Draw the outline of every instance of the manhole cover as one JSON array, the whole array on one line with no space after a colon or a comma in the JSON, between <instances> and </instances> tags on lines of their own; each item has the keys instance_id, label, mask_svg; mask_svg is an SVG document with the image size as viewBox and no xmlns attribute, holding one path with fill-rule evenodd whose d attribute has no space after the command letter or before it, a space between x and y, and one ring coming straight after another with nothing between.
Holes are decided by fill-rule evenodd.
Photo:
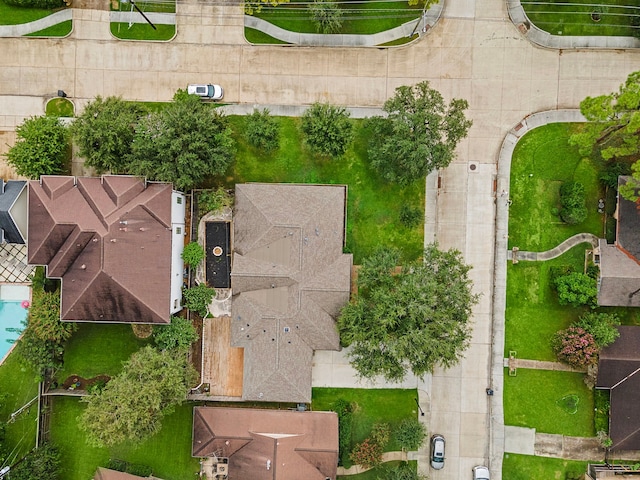
<instances>
[{"instance_id":1,"label":"manhole cover","mask_svg":"<svg viewBox=\"0 0 640 480\"><path fill-rule=\"evenodd\" d=\"M471 171L475 171L477 167L477 165L475 164L471 164L470 163L469 168Z\"/></svg>"}]
</instances>

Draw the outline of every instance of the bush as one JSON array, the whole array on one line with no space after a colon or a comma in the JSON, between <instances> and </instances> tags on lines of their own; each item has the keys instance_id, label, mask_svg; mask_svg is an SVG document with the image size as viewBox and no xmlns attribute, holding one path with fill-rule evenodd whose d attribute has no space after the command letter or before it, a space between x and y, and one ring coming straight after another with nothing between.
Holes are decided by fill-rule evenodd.
<instances>
[{"instance_id":1,"label":"bush","mask_svg":"<svg viewBox=\"0 0 640 480\"><path fill-rule=\"evenodd\" d=\"M353 405L349 402L343 399L338 399L332 406L332 410L337 413L339 424L339 458L343 466L345 464L344 460L348 458L351 451L352 423L353 425Z\"/></svg>"},{"instance_id":2,"label":"bush","mask_svg":"<svg viewBox=\"0 0 640 480\"><path fill-rule=\"evenodd\" d=\"M53 480L58 480L60 477L60 467L61 463L60 454L57 449L52 446L48 443L43 443L40 447L33 450L24 458L11 468L10 480L38 480L42 479Z\"/></svg>"},{"instance_id":3,"label":"bush","mask_svg":"<svg viewBox=\"0 0 640 480\"><path fill-rule=\"evenodd\" d=\"M184 248L181 256L185 264L190 267L195 267L199 265L205 257L205 253L203 248L196 242L191 242L184 247Z\"/></svg>"},{"instance_id":4,"label":"bush","mask_svg":"<svg viewBox=\"0 0 640 480\"><path fill-rule=\"evenodd\" d=\"M616 239L617 227L617 223L616 219L611 216L607 218L605 225L605 237L608 244L613 244Z\"/></svg>"},{"instance_id":5,"label":"bush","mask_svg":"<svg viewBox=\"0 0 640 480\"><path fill-rule=\"evenodd\" d=\"M306 142L312 151L335 158L342 156L346 151L353 138L353 131L352 125L349 119L349 114L344 108L326 104L315 103L310 108L306 110L302 118L302 131L305 137Z\"/></svg>"},{"instance_id":6,"label":"bush","mask_svg":"<svg viewBox=\"0 0 640 480\"><path fill-rule=\"evenodd\" d=\"M245 134L249 144L264 151L269 152L277 149L279 145L279 125L275 118L271 116L269 110L265 108L261 111L254 109L253 114L246 114Z\"/></svg>"},{"instance_id":7,"label":"bush","mask_svg":"<svg viewBox=\"0 0 640 480\"><path fill-rule=\"evenodd\" d=\"M574 322L572 326L581 328L592 335L599 348L603 348L615 342L620 333L616 326L620 325L620 320L615 313L610 314L604 313L586 312L579 320Z\"/></svg>"},{"instance_id":8,"label":"bush","mask_svg":"<svg viewBox=\"0 0 640 480\"><path fill-rule=\"evenodd\" d=\"M394 433L395 438L398 443L403 449L413 451L418 450L423 444L427 434L425 425L417 419L413 418L411 419L405 419L399 424Z\"/></svg>"},{"instance_id":9,"label":"bush","mask_svg":"<svg viewBox=\"0 0 640 480\"><path fill-rule=\"evenodd\" d=\"M631 168L629 163L623 162L612 161L606 163L604 170L600 177L600 182L606 187L610 189L617 190L618 184L618 177L622 175L631 175Z\"/></svg>"},{"instance_id":10,"label":"bush","mask_svg":"<svg viewBox=\"0 0 640 480\"><path fill-rule=\"evenodd\" d=\"M370 438L376 443L384 450L389 441L390 437L390 428L389 424L385 423L378 423L373 425Z\"/></svg>"},{"instance_id":11,"label":"bush","mask_svg":"<svg viewBox=\"0 0 640 480\"><path fill-rule=\"evenodd\" d=\"M222 186L214 190L206 190L198 192L197 202L199 214L201 219L206 213L212 212L216 212L232 205L232 197Z\"/></svg>"},{"instance_id":12,"label":"bush","mask_svg":"<svg viewBox=\"0 0 640 480\"><path fill-rule=\"evenodd\" d=\"M350 455L350 459L356 464L366 468L371 468L375 467L381 463L383 450L381 446L371 439L367 438L363 442L356 445Z\"/></svg>"},{"instance_id":13,"label":"bush","mask_svg":"<svg viewBox=\"0 0 640 480\"><path fill-rule=\"evenodd\" d=\"M573 225L580 224L586 219L588 212L585 206L585 190L583 185L578 182L564 182L560 188L560 204L561 202L560 217L565 223Z\"/></svg>"},{"instance_id":14,"label":"bush","mask_svg":"<svg viewBox=\"0 0 640 480\"><path fill-rule=\"evenodd\" d=\"M599 350L594 337L583 329L578 327L569 327L568 329L557 332L552 339L552 347L557 356L558 360L566 363L576 368L581 368L597 362Z\"/></svg>"},{"instance_id":15,"label":"bush","mask_svg":"<svg viewBox=\"0 0 640 480\"><path fill-rule=\"evenodd\" d=\"M206 316L208 312L208 306L215 295L215 290L206 286L204 283L191 288L183 290L183 306L197 313L202 317Z\"/></svg>"},{"instance_id":16,"label":"bush","mask_svg":"<svg viewBox=\"0 0 640 480\"><path fill-rule=\"evenodd\" d=\"M198 334L191 321L185 318L181 317L172 316L170 325L154 325L153 329L154 333L154 341L160 350L179 350L184 351L188 350L192 343L198 339Z\"/></svg>"},{"instance_id":17,"label":"bush","mask_svg":"<svg viewBox=\"0 0 640 480\"><path fill-rule=\"evenodd\" d=\"M558 298L560 305L571 305L575 307L586 305L594 309L597 305L597 281L589 276L579 272L574 272L569 274L561 276L555 279L554 283L558 294Z\"/></svg>"},{"instance_id":18,"label":"bush","mask_svg":"<svg viewBox=\"0 0 640 480\"><path fill-rule=\"evenodd\" d=\"M422 220L423 216L422 212L419 208L415 207L405 204L403 204L400 209L400 213L399 218L401 223L408 228L412 228L418 226Z\"/></svg>"}]
</instances>

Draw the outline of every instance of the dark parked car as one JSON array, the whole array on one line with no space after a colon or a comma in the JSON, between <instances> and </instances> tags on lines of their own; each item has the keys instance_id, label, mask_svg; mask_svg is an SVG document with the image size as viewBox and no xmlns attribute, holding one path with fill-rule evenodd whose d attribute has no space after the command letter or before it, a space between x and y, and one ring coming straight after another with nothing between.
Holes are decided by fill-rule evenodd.
<instances>
[{"instance_id":1,"label":"dark parked car","mask_svg":"<svg viewBox=\"0 0 640 480\"><path fill-rule=\"evenodd\" d=\"M432 468L438 470L444 468L445 450L445 440L443 436L438 434L436 434L431 437L430 456L430 462Z\"/></svg>"}]
</instances>

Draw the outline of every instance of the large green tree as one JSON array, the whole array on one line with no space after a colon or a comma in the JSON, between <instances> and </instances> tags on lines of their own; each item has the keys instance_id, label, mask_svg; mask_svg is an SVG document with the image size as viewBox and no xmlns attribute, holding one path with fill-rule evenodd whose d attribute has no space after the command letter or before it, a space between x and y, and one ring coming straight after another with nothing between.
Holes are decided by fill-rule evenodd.
<instances>
[{"instance_id":1,"label":"large green tree","mask_svg":"<svg viewBox=\"0 0 640 480\"><path fill-rule=\"evenodd\" d=\"M401 381L409 370L419 378L432 371L436 364L449 367L457 363L470 340L471 330L468 323L472 307L478 300L478 296L472 293L472 283L467 274L471 267L463 263L460 252L454 250L440 251L436 244L431 244L424 250L424 259L397 268L400 258L399 252L392 248L383 248L364 260L358 276L358 297L343 308L338 323L342 344L351 348L348 354L352 365L361 377L370 378L381 375L390 381Z\"/></svg>"},{"instance_id":2,"label":"large green tree","mask_svg":"<svg viewBox=\"0 0 640 480\"><path fill-rule=\"evenodd\" d=\"M67 127L62 124L57 117L40 116L27 119L17 127L17 141L6 154L8 163L13 166L18 174L29 178L36 179L43 175L49 175L58 174L63 172L69 149L69 136Z\"/></svg>"},{"instance_id":3,"label":"large green tree","mask_svg":"<svg viewBox=\"0 0 640 480\"><path fill-rule=\"evenodd\" d=\"M95 168L100 173L107 171L114 173L127 173L129 165L127 157L130 153L136 126L140 119L147 111L138 103L125 101L118 97L109 97L102 99L99 95L95 100L87 104L83 112L72 124L71 131L74 139L79 149L79 155L85 158L85 165Z\"/></svg>"},{"instance_id":4,"label":"large green tree","mask_svg":"<svg viewBox=\"0 0 640 480\"><path fill-rule=\"evenodd\" d=\"M307 5L311 13L312 19L318 33L327 34L337 33L341 30L343 22L342 21L343 12L336 0L315 0Z\"/></svg>"},{"instance_id":5,"label":"large green tree","mask_svg":"<svg viewBox=\"0 0 640 480\"><path fill-rule=\"evenodd\" d=\"M570 139L570 143L578 146L582 155L589 155L597 151L606 160L624 158L630 158L637 159L640 153L640 71L630 74L624 84L620 86L619 91L595 97L587 97L581 102L580 107L581 112L588 122L584 125L580 132L573 135Z\"/></svg>"},{"instance_id":6,"label":"large green tree","mask_svg":"<svg viewBox=\"0 0 640 480\"><path fill-rule=\"evenodd\" d=\"M153 113L141 120L137 127L132 146L130 173L145 176L149 179L172 182L177 189L188 190L201 183L210 176L223 174L233 159L235 147L228 121L219 111L204 103L198 97L177 92L172 103L159 112Z\"/></svg>"},{"instance_id":7,"label":"large green tree","mask_svg":"<svg viewBox=\"0 0 640 480\"><path fill-rule=\"evenodd\" d=\"M412 86L402 86L397 88L394 95L385 102L383 110L388 114L386 118L374 117L370 119L369 126L372 131L370 135L369 152L372 166L388 181L405 185L424 177L434 170L448 166L454 157L456 146L467 134L472 122L466 118L464 113L468 106L467 100L454 99L447 105L439 92L431 87L427 80Z\"/></svg>"},{"instance_id":8,"label":"large green tree","mask_svg":"<svg viewBox=\"0 0 640 480\"><path fill-rule=\"evenodd\" d=\"M353 138L353 127L349 119L350 114L344 108L328 104L319 103L315 103L303 113L301 129L304 134L306 142L314 152L336 158L344 155Z\"/></svg>"},{"instance_id":9,"label":"large green tree","mask_svg":"<svg viewBox=\"0 0 640 480\"><path fill-rule=\"evenodd\" d=\"M31 452L19 463L11 469L9 476L9 480L56 480L60 478L60 472L61 460L59 451L48 443L44 443L39 447Z\"/></svg>"},{"instance_id":10,"label":"large green tree","mask_svg":"<svg viewBox=\"0 0 640 480\"><path fill-rule=\"evenodd\" d=\"M114 378L100 391L96 391L81 399L88 405L79 419L80 428L86 432L88 441L94 446L111 446L127 441L138 442L155 434L160 430L163 417L171 412L184 400L195 377L193 367L187 362L185 354L176 355L173 350L160 351L148 345L132 355L124 365L122 372Z\"/></svg>"}]
</instances>

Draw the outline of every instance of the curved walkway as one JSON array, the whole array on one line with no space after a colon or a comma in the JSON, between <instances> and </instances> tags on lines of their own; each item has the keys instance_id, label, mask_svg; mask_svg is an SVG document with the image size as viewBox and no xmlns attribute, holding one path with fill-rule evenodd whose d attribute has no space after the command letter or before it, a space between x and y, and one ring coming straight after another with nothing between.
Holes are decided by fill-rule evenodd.
<instances>
[{"instance_id":1,"label":"curved walkway","mask_svg":"<svg viewBox=\"0 0 640 480\"><path fill-rule=\"evenodd\" d=\"M547 261L558 257L577 245L584 243L590 243L593 247L597 246L599 240L597 236L589 233L581 233L573 236L564 241L554 248L550 250L539 252L520 251L515 248L507 253L508 260L523 261ZM515 259L512 257L515 252Z\"/></svg>"},{"instance_id":2,"label":"curved walkway","mask_svg":"<svg viewBox=\"0 0 640 480\"><path fill-rule=\"evenodd\" d=\"M507 0L507 7L510 18L516 27L527 39L533 43L544 47L558 49L599 48L613 49L626 48L640 48L640 39L632 37L614 36L568 36L554 35L542 30L533 24L527 16L521 4L521 0Z\"/></svg>"},{"instance_id":3,"label":"curved walkway","mask_svg":"<svg viewBox=\"0 0 640 480\"><path fill-rule=\"evenodd\" d=\"M393 461L407 461L408 457L407 452L401 451L395 451L391 452L386 452L382 454L382 463ZM338 476L354 475L362 473L372 469L358 465L354 465L346 470L344 467L338 467L337 472Z\"/></svg>"},{"instance_id":4,"label":"curved walkway","mask_svg":"<svg viewBox=\"0 0 640 480\"><path fill-rule=\"evenodd\" d=\"M0 37L17 37L37 32L72 19L73 13L73 9L64 9L47 16L38 20L22 24L14 25L0 25Z\"/></svg>"},{"instance_id":5,"label":"curved walkway","mask_svg":"<svg viewBox=\"0 0 640 480\"><path fill-rule=\"evenodd\" d=\"M442 13L444 0L442 0L430 8L421 18L407 22L396 28L373 34L321 34L299 33L283 29L265 20L249 15L244 15L244 23L245 27L253 28L281 41L294 45L305 46L332 46L336 47L345 46L352 47L377 46L400 39L410 37L416 33L421 35L427 32L436 24Z\"/></svg>"}]
</instances>

